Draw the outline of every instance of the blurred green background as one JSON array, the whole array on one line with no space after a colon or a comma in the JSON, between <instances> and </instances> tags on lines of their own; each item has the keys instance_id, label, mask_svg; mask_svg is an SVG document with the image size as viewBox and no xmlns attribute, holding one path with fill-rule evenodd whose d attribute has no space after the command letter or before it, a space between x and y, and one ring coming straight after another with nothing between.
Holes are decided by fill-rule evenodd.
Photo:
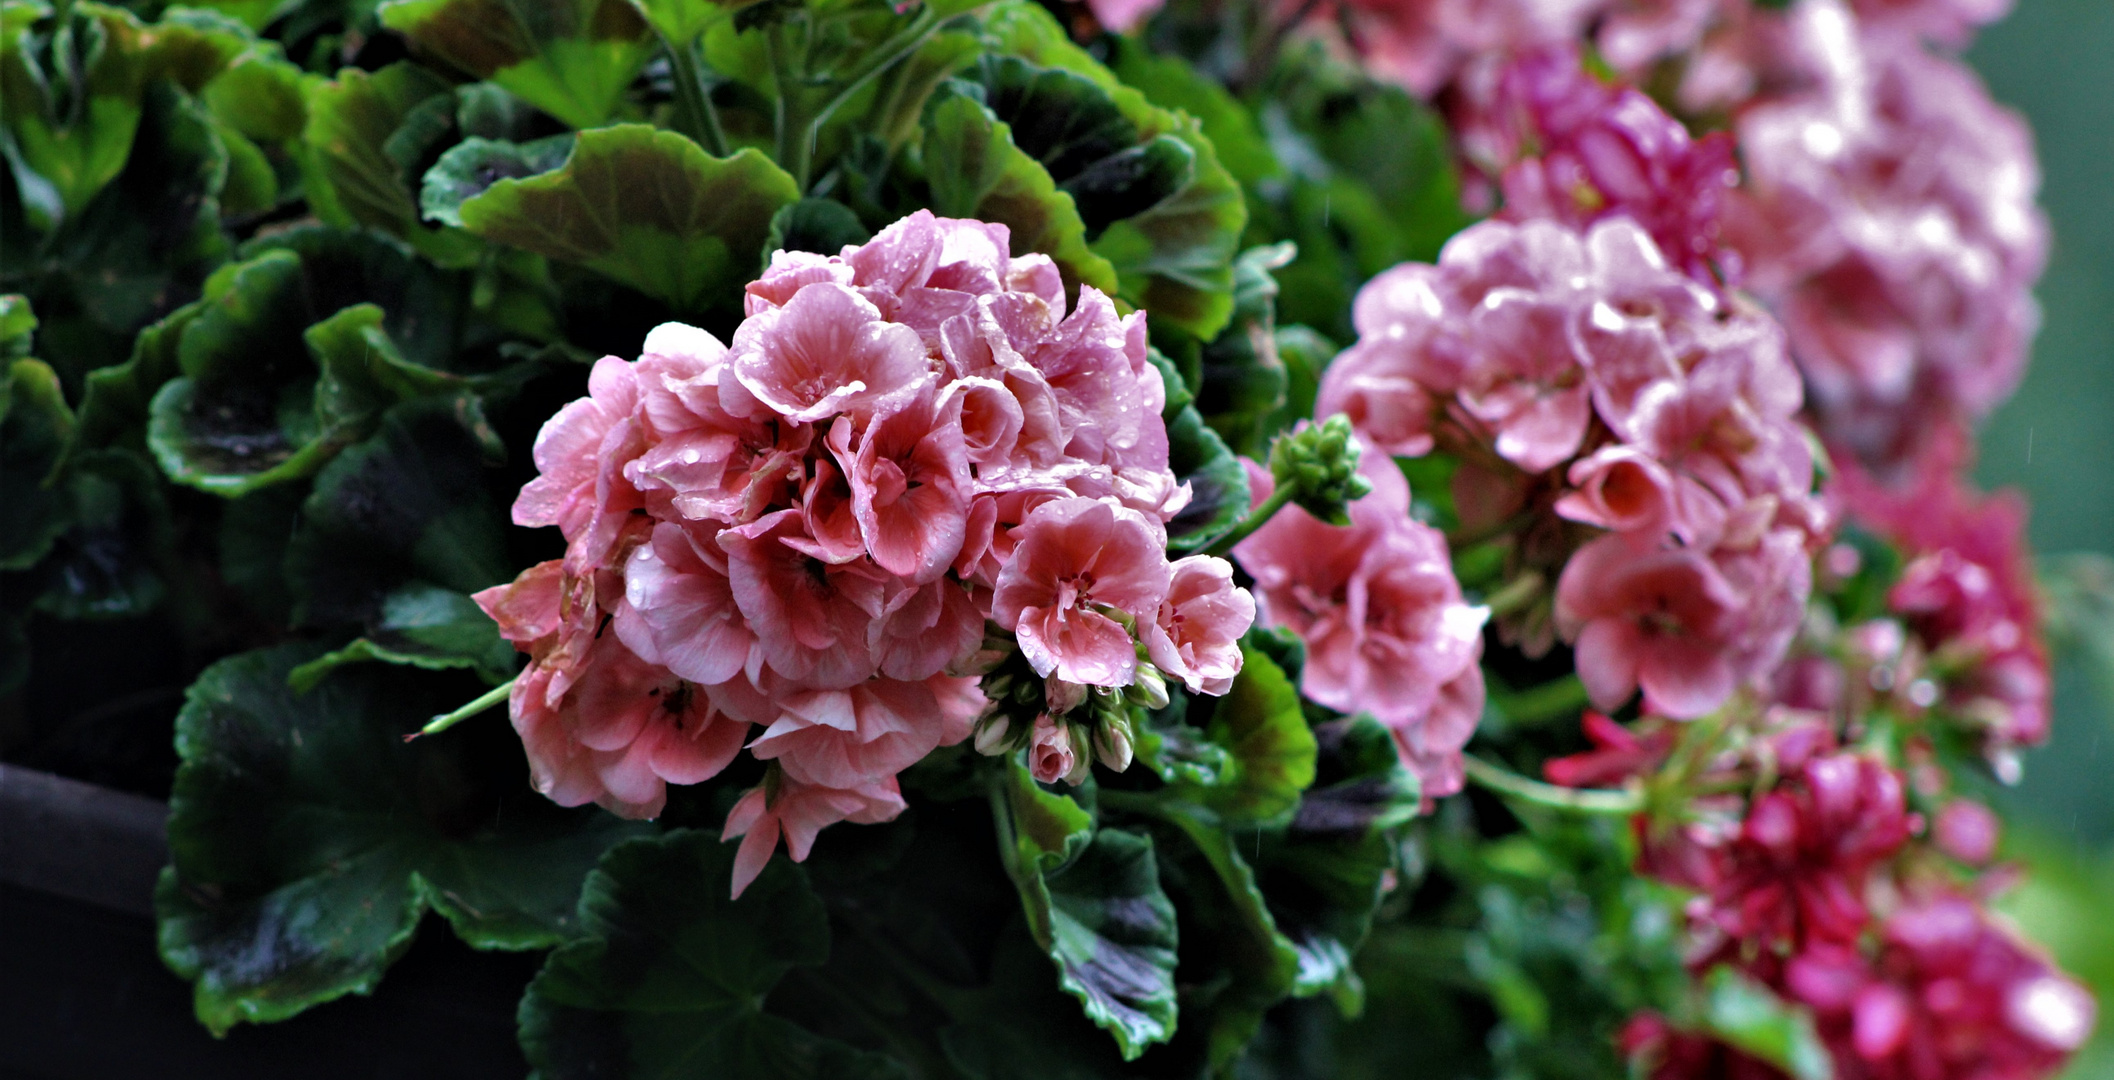
<instances>
[{"instance_id":1,"label":"blurred green background","mask_svg":"<svg viewBox=\"0 0 2114 1080\"><path fill-rule=\"evenodd\" d=\"M2054 225L2051 263L2038 289L2045 319L2024 384L1984 427L1979 473L1985 485L2020 487L2032 502L2032 545L2042 556L2079 551L2114 552L2114 202L2114 4L2106 0L2023 0L2009 18L1985 30L1968 55L1998 100L2024 112L2035 129L2044 176L2042 202ZM2008 846L2033 874L1999 904L2072 971L2091 982L2102 1000L2102 1023L2093 1044L2066 1075L2074 1080L2114 1078L2114 704L2096 693L2082 657L2067 656L2058 665L2055 732L2049 744L2027 756L2024 783L2002 796L2015 823Z\"/></svg>"}]
</instances>

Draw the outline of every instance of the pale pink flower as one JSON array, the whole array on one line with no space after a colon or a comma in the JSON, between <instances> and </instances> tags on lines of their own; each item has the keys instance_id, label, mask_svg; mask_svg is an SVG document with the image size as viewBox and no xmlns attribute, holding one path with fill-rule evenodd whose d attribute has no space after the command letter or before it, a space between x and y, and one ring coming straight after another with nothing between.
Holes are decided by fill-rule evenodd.
<instances>
[{"instance_id":1,"label":"pale pink flower","mask_svg":"<svg viewBox=\"0 0 2114 1080\"><path fill-rule=\"evenodd\" d=\"M869 626L869 645L880 673L892 679L921 680L953 667L976 650L983 640L985 617L971 591L954 581L943 578L921 585L902 585L889 597L880 615Z\"/></svg>"},{"instance_id":2,"label":"pale pink flower","mask_svg":"<svg viewBox=\"0 0 2114 1080\"><path fill-rule=\"evenodd\" d=\"M716 540L718 529L663 522L655 525L651 542L634 548L624 568L625 602L614 614L613 629L634 653L694 683L722 683L745 671L752 679L759 673L763 656L755 635L736 605L727 573L727 556Z\"/></svg>"},{"instance_id":3,"label":"pale pink flower","mask_svg":"<svg viewBox=\"0 0 2114 1080\"><path fill-rule=\"evenodd\" d=\"M767 865L782 836L794 862L805 861L820 830L842 821L873 825L891 820L907 808L894 777L890 777L841 790L783 779L775 785L767 784L750 790L730 809L721 840L744 838L736 856L730 895L738 897Z\"/></svg>"},{"instance_id":4,"label":"pale pink flower","mask_svg":"<svg viewBox=\"0 0 2114 1080\"><path fill-rule=\"evenodd\" d=\"M1304 639L1308 653L1300 688L1312 700L1344 712L1368 711L1388 726L1425 723L1443 688L1476 662L1487 609L1466 604L1453 573L1443 536L1408 516L1408 490L1389 459L1369 452L1361 461L1361 472L1375 483L1375 492L1350 504L1351 525L1340 527L1324 523L1296 506L1288 506L1233 549L1235 557L1255 581L1260 620L1266 625L1287 627ZM1251 488L1260 500L1272 489L1269 474L1250 464Z\"/></svg>"},{"instance_id":5,"label":"pale pink flower","mask_svg":"<svg viewBox=\"0 0 2114 1080\"><path fill-rule=\"evenodd\" d=\"M1610 711L1622 705L1641 684L1649 711L1679 719L1697 718L1722 704L1734 691L1738 677L1730 653L1739 625L1739 608L1744 598L1707 557L1692 550L1643 546L1627 536L1613 535L1590 542L1573 555L1559 582L1555 612L1561 632L1575 641L1577 670L1595 707Z\"/></svg>"},{"instance_id":6,"label":"pale pink flower","mask_svg":"<svg viewBox=\"0 0 2114 1080\"><path fill-rule=\"evenodd\" d=\"M1135 618L1153 619L1170 586L1164 534L1153 521L1134 510L1091 499L1073 498L1047 502L1036 508L1018 530L1016 550L996 579L992 618L1015 633L1024 655L1037 673L1088 685L1118 687L1130 684L1137 658L1129 630L1100 609L1112 609Z\"/></svg>"},{"instance_id":7,"label":"pale pink flower","mask_svg":"<svg viewBox=\"0 0 2114 1080\"><path fill-rule=\"evenodd\" d=\"M1053 784L1071 775L1077 767L1078 763L1067 726L1059 723L1046 713L1035 720L1027 750L1031 774L1038 783Z\"/></svg>"},{"instance_id":8,"label":"pale pink flower","mask_svg":"<svg viewBox=\"0 0 2114 1080\"><path fill-rule=\"evenodd\" d=\"M795 546L806 539L797 509L773 512L747 525L721 531L717 540L728 555L728 575L735 603L754 631L769 667L795 684L823 688L845 688L869 678L877 670L869 643L869 625L884 610L886 578L878 569L858 563L830 565Z\"/></svg>"},{"instance_id":9,"label":"pale pink flower","mask_svg":"<svg viewBox=\"0 0 2114 1080\"><path fill-rule=\"evenodd\" d=\"M1457 676L1442 685L1421 723L1399 723L1388 725L1402 763L1419 778L1423 805L1429 809L1433 800L1460 792L1465 785L1464 749L1480 723L1486 702L1486 686L1479 663L1470 661ZM1479 642L1475 653L1479 660L1481 650Z\"/></svg>"},{"instance_id":10,"label":"pale pink flower","mask_svg":"<svg viewBox=\"0 0 2114 1080\"><path fill-rule=\"evenodd\" d=\"M1140 626L1152 662L1169 677L1180 680L1193 692L1217 696L1227 693L1243 665L1239 641L1254 622L1256 603L1248 591L1233 584L1231 564L1215 556L1193 555L1172 562L1169 591L1154 621Z\"/></svg>"},{"instance_id":11,"label":"pale pink flower","mask_svg":"<svg viewBox=\"0 0 2114 1080\"><path fill-rule=\"evenodd\" d=\"M1128 33L1164 5L1167 0L1086 0L1096 19L1105 29L1118 33Z\"/></svg>"},{"instance_id":12,"label":"pale pink flower","mask_svg":"<svg viewBox=\"0 0 2114 1080\"><path fill-rule=\"evenodd\" d=\"M929 387L894 413L876 419L853 448L848 426L841 423L832 429L828 443L850 485L853 511L868 553L880 567L915 583L930 582L946 571L958 554L964 539L971 480L958 416L939 409L936 390Z\"/></svg>"},{"instance_id":13,"label":"pale pink flower","mask_svg":"<svg viewBox=\"0 0 2114 1080\"><path fill-rule=\"evenodd\" d=\"M569 541L583 534L599 508L596 483L606 468L604 442L627 423L639 400L631 364L615 357L603 357L590 371L589 396L568 404L541 427L531 453L541 475L525 484L513 507L515 524L530 527L557 525Z\"/></svg>"},{"instance_id":14,"label":"pale pink flower","mask_svg":"<svg viewBox=\"0 0 2114 1080\"><path fill-rule=\"evenodd\" d=\"M782 308L769 308L749 317L735 333L727 366L735 385L763 406L796 423L811 423L845 412L860 418L887 414L914 396L932 374L925 349L915 330L883 320L880 311L856 290L825 281L805 286ZM729 411L744 416L757 415L737 394L725 402ZM722 380L723 400L732 388Z\"/></svg>"},{"instance_id":15,"label":"pale pink flower","mask_svg":"<svg viewBox=\"0 0 2114 1080\"><path fill-rule=\"evenodd\" d=\"M755 758L778 761L788 777L803 783L842 789L893 776L941 745L960 740L967 726L951 723L938 694L925 683L873 678L844 690L801 690L773 687L772 700L778 716L748 747ZM933 680L944 685L953 682L941 675Z\"/></svg>"}]
</instances>

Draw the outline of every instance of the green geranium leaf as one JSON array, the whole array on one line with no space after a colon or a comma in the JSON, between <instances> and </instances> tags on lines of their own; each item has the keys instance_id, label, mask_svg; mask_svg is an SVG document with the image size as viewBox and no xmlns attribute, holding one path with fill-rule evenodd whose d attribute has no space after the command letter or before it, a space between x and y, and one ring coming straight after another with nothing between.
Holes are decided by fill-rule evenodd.
<instances>
[{"instance_id":1,"label":"green geranium leaf","mask_svg":"<svg viewBox=\"0 0 2114 1080\"><path fill-rule=\"evenodd\" d=\"M0 295L0 360L10 361L27 357L31 351L33 338L38 322L29 299L20 295Z\"/></svg>"},{"instance_id":2,"label":"green geranium leaf","mask_svg":"<svg viewBox=\"0 0 2114 1080\"><path fill-rule=\"evenodd\" d=\"M561 168L526 178L498 180L455 210L466 229L476 235L591 269L664 301L680 313L707 312L737 304L742 284L752 276L773 215L800 195L791 177L762 154L746 149L728 158L715 158L679 134L630 123L581 132Z\"/></svg>"},{"instance_id":3,"label":"green geranium leaf","mask_svg":"<svg viewBox=\"0 0 2114 1080\"><path fill-rule=\"evenodd\" d=\"M126 363L99 368L87 374L81 409L78 440L83 447L123 445L144 449L145 429L154 392L182 371L177 351L183 331L205 308L204 302L193 302L140 332Z\"/></svg>"},{"instance_id":4,"label":"green geranium leaf","mask_svg":"<svg viewBox=\"0 0 2114 1080\"><path fill-rule=\"evenodd\" d=\"M565 134L521 144L472 136L447 151L423 177L420 204L426 219L461 227L460 206L464 201L482 193L501 179L520 179L560 168L572 151L574 136Z\"/></svg>"},{"instance_id":5,"label":"green geranium leaf","mask_svg":"<svg viewBox=\"0 0 2114 1080\"><path fill-rule=\"evenodd\" d=\"M1173 906L1160 887L1151 841L1142 835L1092 827L1092 817L1071 798L1041 789L1016 760L998 780L1000 841L1008 850L1008 868L1020 890L1031 935L1057 965L1060 986L1083 1004L1086 1017L1113 1034L1124 1060L1134 1060L1150 1046L1172 1038L1176 1019L1174 972L1177 935Z\"/></svg>"},{"instance_id":6,"label":"green geranium leaf","mask_svg":"<svg viewBox=\"0 0 2114 1080\"><path fill-rule=\"evenodd\" d=\"M344 664L372 661L438 670L469 668L493 684L502 683L513 674L515 649L499 635L497 625L466 594L413 581L383 596L379 617L366 635L293 671L289 676L296 689L306 692L332 670Z\"/></svg>"},{"instance_id":7,"label":"green geranium leaf","mask_svg":"<svg viewBox=\"0 0 2114 1080\"><path fill-rule=\"evenodd\" d=\"M284 1018L346 993L369 993L408 942L428 906L442 913L464 939L479 947L519 949L551 946L580 932L574 909L585 876L606 847L645 829L594 809L562 810L528 789L516 739L502 724L489 723L406 744L402 737L475 691L456 678L366 666L339 670L304 696L288 686L288 674L319 651L306 644L235 655L208 668L191 688L176 725L179 757L169 828L172 866L164 870L156 898L162 958L181 976L193 981L196 1013L211 1030Z\"/></svg>"},{"instance_id":8,"label":"green geranium leaf","mask_svg":"<svg viewBox=\"0 0 2114 1080\"><path fill-rule=\"evenodd\" d=\"M1113 294L1118 284L1113 266L1086 245L1086 228L1071 195L1058 189L1048 171L1015 144L1011 129L970 92L953 92L958 84L948 82L935 95L925 120L924 163L935 212L943 216L973 218L1008 225L1015 256L1041 251L1056 262L1069 293L1084 284Z\"/></svg>"},{"instance_id":9,"label":"green geranium leaf","mask_svg":"<svg viewBox=\"0 0 2114 1080\"><path fill-rule=\"evenodd\" d=\"M443 642L464 643L429 604L412 602L411 586L469 594L511 578L502 529L505 516L488 480L484 450L451 399L425 398L392 408L371 438L349 448L318 475L285 559L296 600L294 622L309 625L358 625L378 644L396 643L407 653L418 638L404 633L422 623L431 631L421 644L429 651ZM503 661L472 646L471 656L496 667Z\"/></svg>"},{"instance_id":10,"label":"green geranium leaf","mask_svg":"<svg viewBox=\"0 0 2114 1080\"><path fill-rule=\"evenodd\" d=\"M1126 38L1118 38L1112 70L1123 83L1140 91L1152 104L1168 110L1179 110L1197 118L1225 167L1245 188L1282 174L1283 169L1252 114L1222 86L1201 74L1179 55L1157 54Z\"/></svg>"},{"instance_id":11,"label":"green geranium leaf","mask_svg":"<svg viewBox=\"0 0 2114 1080\"><path fill-rule=\"evenodd\" d=\"M1228 823L1272 822L1285 819L1298 806L1302 793L1315 778L1317 743L1305 717L1296 688L1275 662L1257 649L1243 645L1243 668L1227 695L1213 702L1204 730L1209 740L1226 750L1226 763L1208 785L1182 782L1171 785L1175 796L1206 806ZM1199 705L1212 699L1191 699L1192 723Z\"/></svg>"},{"instance_id":12,"label":"green geranium leaf","mask_svg":"<svg viewBox=\"0 0 2114 1080\"><path fill-rule=\"evenodd\" d=\"M63 619L96 619L141 616L155 609L166 595L173 566L173 531L159 473L143 456L129 449L89 450L69 457L64 484L71 522L39 569L42 586L37 598L37 609Z\"/></svg>"},{"instance_id":13,"label":"green geranium leaf","mask_svg":"<svg viewBox=\"0 0 2114 1080\"><path fill-rule=\"evenodd\" d=\"M1289 826L1266 833L1258 849L1255 871L1274 922L1298 953L1299 965L1293 994L1302 996L1332 991L1348 1013L1356 1011L1363 988L1351 962L1370 932L1374 913L1389 886L1388 874L1395 869L1395 842L1391 830L1418 815L1419 781L1401 763L1388 730L1367 715L1325 724L1317 733L1321 751L1316 784L1305 793Z\"/></svg>"},{"instance_id":14,"label":"green geranium leaf","mask_svg":"<svg viewBox=\"0 0 2114 1080\"><path fill-rule=\"evenodd\" d=\"M830 924L824 908L800 869L783 859L773 860L736 900L728 897L735 848L707 833L683 830L613 848L590 876L580 899L578 921L585 936L554 951L529 987L520 1009L522 1046L542 1080L700 1076L867 1080L908 1076L900 1063L815 1034L763 1008L766 995L793 968L818 966L830 956Z\"/></svg>"},{"instance_id":15,"label":"green geranium leaf","mask_svg":"<svg viewBox=\"0 0 2114 1080\"><path fill-rule=\"evenodd\" d=\"M139 99L145 117L119 177L29 256L0 267L0 281L17 282L38 306L42 354L52 359L68 391L77 393L87 372L124 360L140 328L195 297L206 276L229 256L230 245L221 223L219 200L229 173L229 157L211 116L196 99L164 79L151 85Z\"/></svg>"},{"instance_id":16,"label":"green geranium leaf","mask_svg":"<svg viewBox=\"0 0 2114 1080\"><path fill-rule=\"evenodd\" d=\"M74 430L74 420L53 369L36 359L17 359L8 364L6 393L0 396L0 504L8 508L0 523L0 570L23 570L41 560L70 522L69 501L55 470Z\"/></svg>"},{"instance_id":17,"label":"green geranium leaf","mask_svg":"<svg viewBox=\"0 0 2114 1080\"><path fill-rule=\"evenodd\" d=\"M804 198L780 209L774 217L764 247L766 266L772 253L781 250L801 251L836 256L845 246L862 244L871 238L871 233L851 208L835 200L823 198Z\"/></svg>"},{"instance_id":18,"label":"green geranium leaf","mask_svg":"<svg viewBox=\"0 0 2114 1080\"><path fill-rule=\"evenodd\" d=\"M1233 263L1248 217L1240 185L1219 161L1218 153L1194 116L1158 107L1074 45L1052 15L1035 4L1010 0L984 16L985 32L1000 52L1014 54L1039 67L1068 71L1096 84L1135 130L1139 146L1166 139L1182 144L1192 161L1185 183L1149 207L1111 223L1093 242L1094 252L1107 259L1120 275L1120 295L1132 304L1150 311L1156 323L1176 327L1205 341L1217 336L1232 315Z\"/></svg>"},{"instance_id":19,"label":"green geranium leaf","mask_svg":"<svg viewBox=\"0 0 2114 1080\"><path fill-rule=\"evenodd\" d=\"M650 29L637 10L624 0L527 0L510 4L494 0L391 0L378 8L382 24L405 34L425 50L477 78L492 81L574 128L589 128L611 119L623 95L658 46Z\"/></svg>"},{"instance_id":20,"label":"green geranium leaf","mask_svg":"<svg viewBox=\"0 0 2114 1080\"><path fill-rule=\"evenodd\" d=\"M1726 1042L1785 1070L1798 1080L1829 1080L1833 1073L1830 1057L1814 1028L1810 1014L1787 1003L1764 986L1728 965L1713 968L1702 981L1704 1027Z\"/></svg>"},{"instance_id":21,"label":"green geranium leaf","mask_svg":"<svg viewBox=\"0 0 2114 1080\"><path fill-rule=\"evenodd\" d=\"M1197 407L1234 450L1262 460L1268 452L1269 439L1279 429L1271 423L1284 412L1288 381L1285 366L1277 351L1274 307L1280 290L1271 273L1294 257L1293 246L1288 243L1250 249L1238 258L1235 269L1235 307L1231 325L1200 351L1202 382Z\"/></svg>"},{"instance_id":22,"label":"green geranium leaf","mask_svg":"<svg viewBox=\"0 0 2114 1080\"><path fill-rule=\"evenodd\" d=\"M450 91L447 83L417 64L402 61L371 73L347 67L335 81L313 85L308 94L309 117L305 131L304 183L311 206L321 220L345 227L369 226L405 240L441 266L462 267L478 261L482 244L457 230L431 230L422 225L418 198L404 172L411 165L392 156L386 147L419 106Z\"/></svg>"},{"instance_id":23,"label":"green geranium leaf","mask_svg":"<svg viewBox=\"0 0 2114 1080\"><path fill-rule=\"evenodd\" d=\"M6 112L7 154L31 224L48 231L83 208L122 171L140 123L148 33L138 19L123 9L79 2L47 33L36 32L35 25L53 10L44 4L11 5L0 25L0 95L10 103Z\"/></svg>"},{"instance_id":24,"label":"green geranium leaf","mask_svg":"<svg viewBox=\"0 0 2114 1080\"><path fill-rule=\"evenodd\" d=\"M1207 426L1194 406L1186 406L1168 423L1169 463L1179 479L1191 485L1191 501L1168 524L1169 548L1180 552L1206 549L1236 526L1250 511L1252 500L1246 469L1217 433Z\"/></svg>"}]
</instances>

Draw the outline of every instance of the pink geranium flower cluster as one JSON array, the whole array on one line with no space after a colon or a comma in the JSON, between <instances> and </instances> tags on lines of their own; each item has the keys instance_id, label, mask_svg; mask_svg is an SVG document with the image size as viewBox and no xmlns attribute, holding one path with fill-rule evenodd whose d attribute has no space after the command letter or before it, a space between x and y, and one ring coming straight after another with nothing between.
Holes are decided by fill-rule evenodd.
<instances>
[{"instance_id":1,"label":"pink geranium flower cluster","mask_svg":"<svg viewBox=\"0 0 2114 1080\"><path fill-rule=\"evenodd\" d=\"M1488 609L1466 603L1453 572L1444 536L1410 516L1410 491L1399 469L1383 454L1367 451L1359 459L1359 472L1372 483L1372 492L1347 504L1348 525L1334 526L1291 504L1234 548L1234 557L1254 580L1263 624L1291 629L1307 644L1300 689L1306 697L1342 712L1368 712L1391 730L1402 762L1419 776L1426 799L1459 792L1464 778L1461 752L1476 728L1484 706L1485 687L1479 663ZM1250 485L1260 500L1273 491L1271 473L1249 462Z\"/></svg>"},{"instance_id":2,"label":"pink geranium flower cluster","mask_svg":"<svg viewBox=\"0 0 2114 1080\"><path fill-rule=\"evenodd\" d=\"M1144 314L1120 317L1110 299L1086 286L1069 312L1057 268L1045 255L1011 256L1005 227L920 212L834 257L782 251L747 292L747 317L728 344L680 323L653 331L636 363L606 357L594 367L587 396L554 415L534 445L541 476L524 487L513 513L519 525L560 527L568 552L477 598L532 661L512 690L512 712L539 790L567 806L592 801L631 817L655 816L670 784L698 783L725 768L742 749L771 764L768 781L745 795L728 818L727 835L745 837L736 865L736 892L758 873L782 837L798 860L829 823L886 821L904 808L895 775L938 747L964 741L987 704L977 685L990 621L1054 687L1128 687L1144 660L1202 692L1223 692L1241 665L1237 645L1253 610L1222 559L1167 560L1165 523L1189 498L1168 468L1162 378L1146 357Z\"/></svg>"},{"instance_id":3,"label":"pink geranium flower cluster","mask_svg":"<svg viewBox=\"0 0 2114 1080\"><path fill-rule=\"evenodd\" d=\"M1801 392L1772 319L1722 296L1668 265L1648 233L1624 216L1579 230L1548 220L1473 225L1449 242L1436 265L1403 264L1373 279L1356 299L1360 340L1330 367L1320 390L1318 412L1344 412L1374 447L1415 456L1442 447L1465 461L1454 487L1465 529L1482 529L1525 518L1538 572L1562 567L1554 595L1554 628L1577 646L1578 668L1596 706L1612 710L1642 686L1649 710L1678 719L1703 715L1774 666L1792 637L1809 590L1808 548L1825 529L1825 515L1810 494L1814 462L1795 419Z\"/></svg>"},{"instance_id":4,"label":"pink geranium flower cluster","mask_svg":"<svg viewBox=\"0 0 2114 1080\"><path fill-rule=\"evenodd\" d=\"M1566 44L1523 54L1500 70L1487 88L1467 87L1452 99L1450 113L1466 158L1498 179L1503 198L1500 215L1513 222L1547 218L1581 228L1603 219L1625 215L1640 224L1669 259L1697 280L1710 284L1738 269L1721 245L1720 215L1739 176L1729 134L1715 131L1698 140L1647 95L1631 86L1603 83L1584 70L1576 45Z\"/></svg>"},{"instance_id":5,"label":"pink geranium flower cluster","mask_svg":"<svg viewBox=\"0 0 2114 1080\"><path fill-rule=\"evenodd\" d=\"M1810 405L1828 441L1878 467L1893 467L1926 451L1931 435L1976 421L2012 392L2039 316L2030 291L2047 258L2047 226L2034 201L2039 180L2030 133L2018 116L1994 103L1978 79L1959 62L1931 54L1911 36L1864 27L1830 0L1806 0L1793 23L1811 63L1812 86L1759 101L1742 111L1736 127L1749 179L1729 218L1728 233L1748 265L1747 283L1779 312L1809 389Z\"/></svg>"}]
</instances>

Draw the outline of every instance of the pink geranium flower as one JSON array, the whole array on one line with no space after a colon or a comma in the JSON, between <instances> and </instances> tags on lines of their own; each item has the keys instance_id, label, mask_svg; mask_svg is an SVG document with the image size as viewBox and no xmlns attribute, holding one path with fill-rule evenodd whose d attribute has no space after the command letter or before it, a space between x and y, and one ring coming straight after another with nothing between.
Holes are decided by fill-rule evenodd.
<instances>
[{"instance_id":1,"label":"pink geranium flower","mask_svg":"<svg viewBox=\"0 0 2114 1080\"><path fill-rule=\"evenodd\" d=\"M775 672L798 685L825 688L847 688L874 675L876 668L869 643L869 626L885 605L886 577L877 569L857 562L831 566L801 548L806 539L798 510L777 511L749 524L720 532L718 542L727 553L729 582L735 603L756 634L767 663Z\"/></svg>"},{"instance_id":2,"label":"pink geranium flower","mask_svg":"<svg viewBox=\"0 0 2114 1080\"><path fill-rule=\"evenodd\" d=\"M786 690L772 695L778 716L749 747L756 758L779 761L787 776L802 783L845 789L891 776L921 759L933 749L966 735L967 725L949 722L940 695L924 682L871 679L844 690Z\"/></svg>"},{"instance_id":3,"label":"pink geranium flower","mask_svg":"<svg viewBox=\"0 0 2114 1080\"><path fill-rule=\"evenodd\" d=\"M842 820L871 825L891 820L907 808L893 776L844 789L834 789L786 779L749 790L730 810L721 839L744 838L736 856L730 895L738 897L767 865L782 836L794 861L805 861L820 830Z\"/></svg>"},{"instance_id":4,"label":"pink geranium flower","mask_svg":"<svg viewBox=\"0 0 2114 1080\"><path fill-rule=\"evenodd\" d=\"M1034 723L1027 752L1030 771L1036 781L1045 784L1053 784L1074 774L1080 763L1068 734L1068 727L1044 713Z\"/></svg>"},{"instance_id":5,"label":"pink geranium flower","mask_svg":"<svg viewBox=\"0 0 2114 1080\"><path fill-rule=\"evenodd\" d=\"M652 541L635 548L625 566L625 604L616 611L612 628L634 653L692 682L716 685L745 672L753 679L759 674L763 655L755 635L734 601L725 552L716 541L718 529L663 522L654 527Z\"/></svg>"},{"instance_id":6,"label":"pink geranium flower","mask_svg":"<svg viewBox=\"0 0 2114 1080\"><path fill-rule=\"evenodd\" d=\"M1735 689L1737 675L1729 651L1737 630L1741 595L1708 558L1692 550L1642 547L1628 537L1613 535L1593 541L1573 555L1559 582L1555 615L1564 634L1576 642L1576 666L1594 705L1606 711L1618 708L1642 685L1650 711L1681 719L1699 717L1720 705Z\"/></svg>"},{"instance_id":7,"label":"pink geranium flower","mask_svg":"<svg viewBox=\"0 0 2114 1080\"><path fill-rule=\"evenodd\" d=\"M946 571L959 552L965 533L971 482L959 415L939 409L936 390L930 386L896 412L875 420L853 448L847 425L834 427L828 442L850 486L852 509L868 553L881 568L916 583L930 582Z\"/></svg>"},{"instance_id":8,"label":"pink geranium flower","mask_svg":"<svg viewBox=\"0 0 2114 1080\"><path fill-rule=\"evenodd\" d=\"M1170 588L1154 622L1144 626L1142 635L1153 663L1167 676L1179 680L1193 692L1217 696L1227 693L1243 665L1239 642L1255 620L1255 601L1247 591L1233 584L1231 565L1218 557L1197 555L1183 558L1171 564Z\"/></svg>"},{"instance_id":9,"label":"pink geranium flower","mask_svg":"<svg viewBox=\"0 0 2114 1080\"><path fill-rule=\"evenodd\" d=\"M915 395L931 373L924 346L914 330L882 319L880 311L857 292L840 284L825 282L804 286L784 307L766 309L746 319L734 336L727 367L740 390L779 415L797 423L811 423L845 412L862 417L887 414ZM738 415L755 416L734 394L727 408Z\"/></svg>"},{"instance_id":10,"label":"pink geranium flower","mask_svg":"<svg viewBox=\"0 0 2114 1080\"><path fill-rule=\"evenodd\" d=\"M1170 586L1164 534L1154 522L1134 510L1091 499L1068 498L1042 504L1019 527L1015 552L996 580L992 618L1015 633L1025 657L1038 674L1087 685L1117 687L1129 685L1135 673L1136 657L1131 633L1108 612L1153 619Z\"/></svg>"}]
</instances>

